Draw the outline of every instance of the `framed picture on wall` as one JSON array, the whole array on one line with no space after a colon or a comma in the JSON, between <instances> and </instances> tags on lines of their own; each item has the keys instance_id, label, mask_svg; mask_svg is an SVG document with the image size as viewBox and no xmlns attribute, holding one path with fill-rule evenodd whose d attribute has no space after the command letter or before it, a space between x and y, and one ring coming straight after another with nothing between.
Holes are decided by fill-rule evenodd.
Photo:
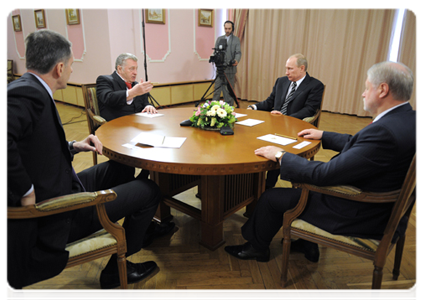
<instances>
[{"instance_id":1,"label":"framed picture on wall","mask_svg":"<svg viewBox=\"0 0 423 300\"><path fill-rule=\"evenodd\" d=\"M145 14L145 18L147 23L154 23L161 24L165 24L165 9L146 9Z\"/></svg>"},{"instance_id":2,"label":"framed picture on wall","mask_svg":"<svg viewBox=\"0 0 423 300\"><path fill-rule=\"evenodd\" d=\"M12 17L13 27L15 32L19 32L23 30L22 29L20 15L13 15Z\"/></svg>"},{"instance_id":3,"label":"framed picture on wall","mask_svg":"<svg viewBox=\"0 0 423 300\"><path fill-rule=\"evenodd\" d=\"M199 9L198 12L198 25L201 26L213 27L213 10L211 9Z\"/></svg>"},{"instance_id":4,"label":"framed picture on wall","mask_svg":"<svg viewBox=\"0 0 423 300\"><path fill-rule=\"evenodd\" d=\"M36 28L46 28L46 24L45 17L44 9L39 9L41 10L34 10L34 14L35 20Z\"/></svg>"},{"instance_id":5,"label":"framed picture on wall","mask_svg":"<svg viewBox=\"0 0 423 300\"><path fill-rule=\"evenodd\" d=\"M67 24L70 25L75 25L80 24L80 18L79 9L66 9L66 14Z\"/></svg>"}]
</instances>

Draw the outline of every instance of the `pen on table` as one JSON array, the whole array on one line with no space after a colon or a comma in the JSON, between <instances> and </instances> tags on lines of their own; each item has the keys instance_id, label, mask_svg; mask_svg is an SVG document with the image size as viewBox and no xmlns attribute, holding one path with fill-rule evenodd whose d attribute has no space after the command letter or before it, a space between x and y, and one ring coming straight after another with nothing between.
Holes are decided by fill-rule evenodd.
<instances>
[{"instance_id":1,"label":"pen on table","mask_svg":"<svg viewBox=\"0 0 423 300\"><path fill-rule=\"evenodd\" d=\"M275 134L275 135L286 138L297 140L297 138L296 137L292 137L280 134L276 133Z\"/></svg>"}]
</instances>

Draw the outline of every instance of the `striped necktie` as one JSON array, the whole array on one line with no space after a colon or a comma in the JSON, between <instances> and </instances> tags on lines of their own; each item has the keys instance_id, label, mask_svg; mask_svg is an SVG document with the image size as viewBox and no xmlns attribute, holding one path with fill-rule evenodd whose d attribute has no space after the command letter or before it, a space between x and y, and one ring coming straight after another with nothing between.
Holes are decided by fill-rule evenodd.
<instances>
[{"instance_id":1,"label":"striped necktie","mask_svg":"<svg viewBox=\"0 0 423 300\"><path fill-rule=\"evenodd\" d=\"M292 88L283 105L281 111L282 114L287 115L287 109L288 105L293 99L293 94L295 93L296 89L296 82L292 82Z\"/></svg>"}]
</instances>

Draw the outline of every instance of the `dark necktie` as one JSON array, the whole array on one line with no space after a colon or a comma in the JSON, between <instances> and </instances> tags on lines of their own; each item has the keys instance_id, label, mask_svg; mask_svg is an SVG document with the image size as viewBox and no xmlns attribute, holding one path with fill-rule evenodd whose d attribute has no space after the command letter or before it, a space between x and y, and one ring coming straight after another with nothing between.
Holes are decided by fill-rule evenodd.
<instances>
[{"instance_id":1,"label":"dark necktie","mask_svg":"<svg viewBox=\"0 0 423 300\"><path fill-rule=\"evenodd\" d=\"M287 115L287 109L288 105L293 99L293 94L295 93L296 89L296 82L293 82L292 84L292 88L283 105L281 111L282 114Z\"/></svg>"}]
</instances>

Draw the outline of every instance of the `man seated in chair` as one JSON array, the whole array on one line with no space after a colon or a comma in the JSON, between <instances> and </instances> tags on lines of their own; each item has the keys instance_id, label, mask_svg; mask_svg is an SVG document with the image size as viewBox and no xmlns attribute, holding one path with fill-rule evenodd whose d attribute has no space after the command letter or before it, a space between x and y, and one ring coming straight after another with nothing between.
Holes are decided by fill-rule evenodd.
<instances>
[{"instance_id":1,"label":"man seated in chair","mask_svg":"<svg viewBox=\"0 0 423 300\"><path fill-rule=\"evenodd\" d=\"M248 109L270 111L271 114L280 115L282 114L301 119L314 116L316 112L320 108L324 89L324 85L317 79L312 77L307 73L308 63L306 57L301 54L294 54L287 59L286 66L286 76L278 78L275 83L273 90L269 97L265 100L256 104L248 106ZM266 183L266 189L274 187L279 177L279 170L272 170L267 172Z\"/></svg>"},{"instance_id":2,"label":"man seated in chair","mask_svg":"<svg viewBox=\"0 0 423 300\"><path fill-rule=\"evenodd\" d=\"M150 81L145 82L141 79L140 83L135 80L138 73L138 60L135 55L128 53L124 53L117 57L115 65L115 71L110 75L102 75L97 78L96 83L96 92L101 116L108 121L112 120L119 117L140 112L157 113L156 108L148 102L148 93L152 90L153 86Z\"/></svg>"},{"instance_id":3,"label":"man seated in chair","mask_svg":"<svg viewBox=\"0 0 423 300\"><path fill-rule=\"evenodd\" d=\"M127 245L127 257L141 250L145 233L155 213L161 198L160 190L155 183L147 179L136 179L128 177L127 167L111 161L96 165L77 174L73 170L72 165L73 155L82 151L95 151L102 155L102 144L96 136L90 135L82 141L68 142L53 98L54 91L65 88L72 72L73 55L70 42L58 33L48 30L39 30L28 35L26 39L26 66L28 71L22 77L8 85L8 206L14 207L32 205L47 199L78 192L102 190L112 188L118 197L105 205L108 216L113 223L125 217L123 225L125 230ZM56 276L66 267L69 254L65 249L67 243L81 239L103 228L98 219L95 205L87 208L48 217L23 220L8 220L8 281L13 288L20 288ZM132 263L127 261L128 283L135 283L149 276L157 267L156 262ZM100 277L101 288L112 288L120 285L116 255L112 255Z\"/></svg>"},{"instance_id":4,"label":"man seated in chair","mask_svg":"<svg viewBox=\"0 0 423 300\"><path fill-rule=\"evenodd\" d=\"M96 81L96 93L101 116L108 121L112 120L119 117L141 112L145 112L154 114L158 112L155 107L148 102L148 93L154 87L149 81L145 82L141 80L139 83L135 81L138 73L138 60L135 55L128 53L123 53L118 56L115 63L115 71L110 75L100 75ZM147 231L143 247L146 247L152 243L154 239L168 234L174 231L175 226L175 222L157 223L152 221ZM143 169L137 177L148 178L149 174L148 170ZM129 168L128 170L133 176L135 172L135 168Z\"/></svg>"},{"instance_id":5,"label":"man seated in chair","mask_svg":"<svg viewBox=\"0 0 423 300\"><path fill-rule=\"evenodd\" d=\"M387 192L400 189L416 150L416 114L409 103L413 88L413 75L410 69L401 63L383 62L371 67L368 71L363 95L364 109L372 114L374 118L373 122L353 136L344 134L308 129L302 131L297 134L310 139L321 139L324 148L340 152L328 162L310 161L290 153L285 153L283 149L272 146L263 147L255 150L255 154L280 163L281 178L293 182L313 184L318 186L351 185L368 192ZM376 204L351 201L310 191L307 206L299 218L332 234L354 236L363 238L380 239L393 207L393 203ZM259 261L269 261L269 244L283 224L283 216L286 211L295 207L300 197L301 190L290 188L276 188L265 191L260 198L252 216L242 227L242 235L248 242L242 245L225 247L228 253L240 259L255 259ZM319 259L318 245L301 239L291 243L291 249L303 252L308 260L316 263ZM397 233L401 235L405 233L405 227L401 221Z\"/></svg>"}]
</instances>

